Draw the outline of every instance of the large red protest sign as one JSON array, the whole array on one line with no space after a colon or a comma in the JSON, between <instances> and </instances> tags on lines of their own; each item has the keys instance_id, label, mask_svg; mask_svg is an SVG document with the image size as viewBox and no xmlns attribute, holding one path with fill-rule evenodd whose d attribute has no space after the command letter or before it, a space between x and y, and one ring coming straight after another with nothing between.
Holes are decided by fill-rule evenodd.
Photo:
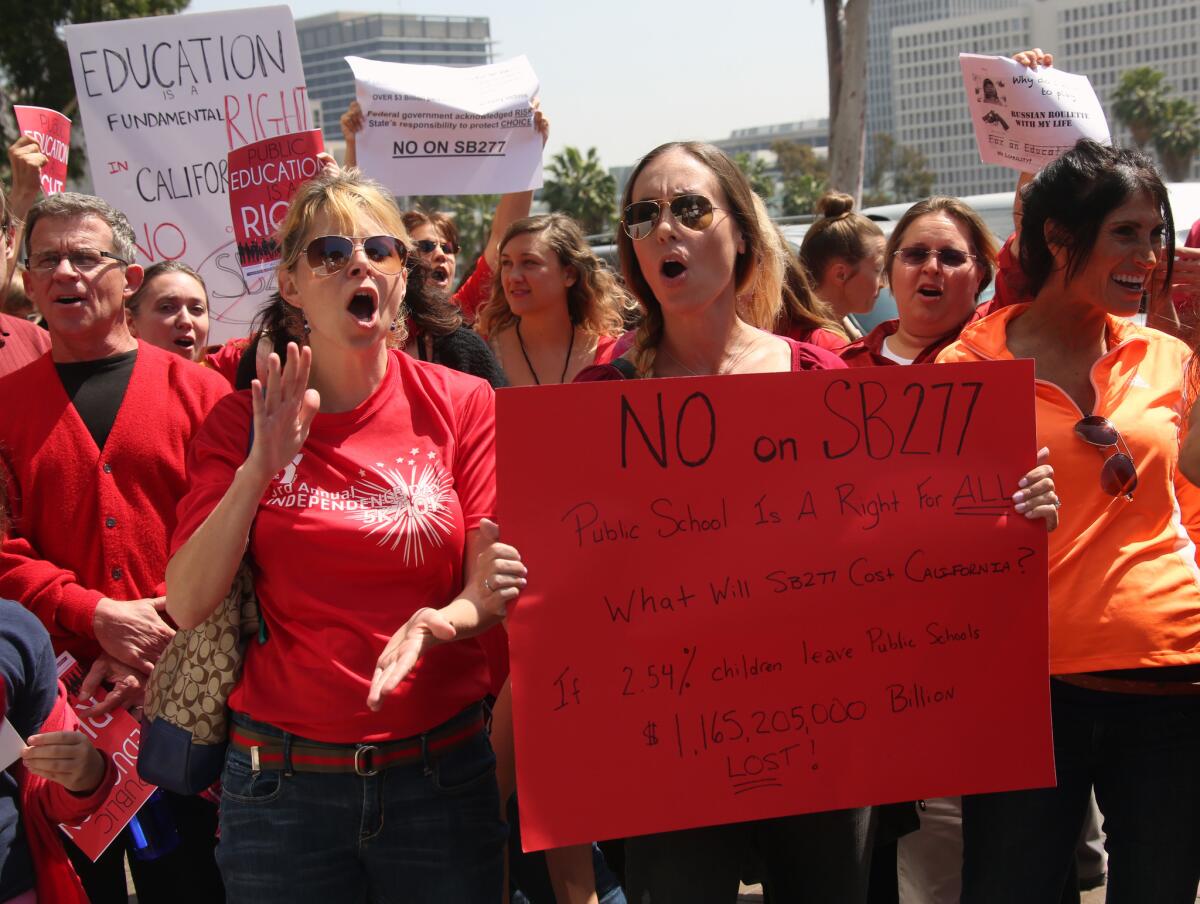
<instances>
[{"instance_id":1,"label":"large red protest sign","mask_svg":"<svg viewBox=\"0 0 1200 904\"><path fill-rule=\"evenodd\" d=\"M604 383L501 391L497 398L499 509L504 538L522 550L531 582L508 617L523 844L530 850L598 839L899 800L1050 785L1053 781L1048 689L1046 542L1044 527L1013 512L1010 495L1035 460L1033 369L1028 361Z\"/></svg>"},{"instance_id":2,"label":"large red protest sign","mask_svg":"<svg viewBox=\"0 0 1200 904\"><path fill-rule=\"evenodd\" d=\"M322 165L317 156L324 150L322 135L318 129L265 139L228 152L229 199L239 259L244 276L249 280L275 269L281 255L275 233L286 216L290 199L299 185L319 173Z\"/></svg>"},{"instance_id":3,"label":"large red protest sign","mask_svg":"<svg viewBox=\"0 0 1200 904\"><path fill-rule=\"evenodd\" d=\"M68 652L58 657L58 675L68 689L68 701L77 712L80 722L79 730L85 732L92 740L94 745L112 759L119 775L116 783L102 805L78 826L59 826L93 862L108 848L155 791L155 786L144 782L137 773L136 762L140 741L140 726L127 711L121 708L101 716L89 716L86 711L107 696L102 689L96 696L81 702L76 695L84 677L81 666Z\"/></svg>"},{"instance_id":4,"label":"large red protest sign","mask_svg":"<svg viewBox=\"0 0 1200 904\"><path fill-rule=\"evenodd\" d=\"M48 159L40 174L42 190L48 196L63 192L67 177L70 142L71 120L58 111L40 107L15 105L13 109L20 133L35 140Z\"/></svg>"}]
</instances>

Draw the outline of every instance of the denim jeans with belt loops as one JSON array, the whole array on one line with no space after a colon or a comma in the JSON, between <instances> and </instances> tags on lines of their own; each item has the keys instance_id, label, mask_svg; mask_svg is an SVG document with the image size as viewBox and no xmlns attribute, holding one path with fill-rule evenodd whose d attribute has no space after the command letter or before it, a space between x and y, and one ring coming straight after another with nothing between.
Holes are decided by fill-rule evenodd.
<instances>
[{"instance_id":1,"label":"denim jeans with belt loops","mask_svg":"<svg viewBox=\"0 0 1200 904\"><path fill-rule=\"evenodd\" d=\"M463 745L416 763L396 766L366 777L351 773L318 773L268 769L252 772L248 753L230 746L222 778L219 843L216 854L230 904L371 904L500 901L503 879L503 849L507 832L500 817L494 755L485 732L481 731ZM292 737L274 727L233 712L233 722L280 738L286 747Z\"/></svg>"}]
</instances>

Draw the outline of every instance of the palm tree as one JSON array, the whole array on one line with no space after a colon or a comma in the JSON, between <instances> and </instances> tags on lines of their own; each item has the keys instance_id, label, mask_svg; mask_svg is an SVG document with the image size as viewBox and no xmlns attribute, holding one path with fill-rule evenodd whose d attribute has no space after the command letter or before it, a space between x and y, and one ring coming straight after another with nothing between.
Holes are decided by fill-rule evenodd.
<instances>
[{"instance_id":1,"label":"palm tree","mask_svg":"<svg viewBox=\"0 0 1200 904\"><path fill-rule=\"evenodd\" d=\"M589 148L585 157L577 148L569 146L553 157L547 168L548 177L542 192L542 197L553 211L565 213L576 219L585 233L598 233L611 229L614 222L616 186L615 179L602 168L595 147Z\"/></svg>"},{"instance_id":2,"label":"palm tree","mask_svg":"<svg viewBox=\"0 0 1200 904\"><path fill-rule=\"evenodd\" d=\"M1195 105L1182 98L1175 98L1164 103L1159 125L1154 134L1154 147L1170 181L1181 182L1187 179L1193 159L1200 148L1200 122Z\"/></svg>"},{"instance_id":3,"label":"palm tree","mask_svg":"<svg viewBox=\"0 0 1200 904\"><path fill-rule=\"evenodd\" d=\"M775 192L775 181L768 173L767 163L760 157L751 157L750 153L742 152L735 155L734 161L750 183L753 191L765 202L770 204Z\"/></svg>"},{"instance_id":4,"label":"palm tree","mask_svg":"<svg viewBox=\"0 0 1200 904\"><path fill-rule=\"evenodd\" d=\"M1143 149L1153 136L1160 122L1171 86L1163 84L1164 74L1150 67L1139 67L1125 72L1112 96L1112 106L1114 117L1128 127L1139 149Z\"/></svg>"}]
</instances>

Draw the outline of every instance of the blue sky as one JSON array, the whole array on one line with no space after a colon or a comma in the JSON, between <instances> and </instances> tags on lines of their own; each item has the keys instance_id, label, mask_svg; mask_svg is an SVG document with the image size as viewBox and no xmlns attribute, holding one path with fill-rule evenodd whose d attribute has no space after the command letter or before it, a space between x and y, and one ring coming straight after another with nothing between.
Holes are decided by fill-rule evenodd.
<instances>
[{"instance_id":1,"label":"blue sky","mask_svg":"<svg viewBox=\"0 0 1200 904\"><path fill-rule=\"evenodd\" d=\"M340 9L489 17L498 60L527 54L541 80L543 108L552 119L551 154L565 145L596 146L605 167L632 163L637 157L666 140L721 138L736 128L824 116L828 107L822 5L814 0L793 2L692 0L685 2L613 0L582 4L576 0L455 0L443 7L362 0L344 0L336 6L328 0L298 0L289 4L296 18ZM188 13L275 5L271 0L192 0Z\"/></svg>"}]
</instances>

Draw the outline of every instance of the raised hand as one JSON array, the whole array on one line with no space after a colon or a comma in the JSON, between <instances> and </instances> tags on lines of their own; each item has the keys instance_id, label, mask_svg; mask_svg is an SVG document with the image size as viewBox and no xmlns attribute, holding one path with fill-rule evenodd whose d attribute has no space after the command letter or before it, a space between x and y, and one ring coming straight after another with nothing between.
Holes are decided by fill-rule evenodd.
<instances>
[{"instance_id":1,"label":"raised hand","mask_svg":"<svg viewBox=\"0 0 1200 904\"><path fill-rule=\"evenodd\" d=\"M285 468L297 454L305 441L320 404L319 392L307 386L311 365L311 351L309 347L300 348L294 343L289 343L286 354L287 364L281 369L278 355L272 352L268 357L266 383L258 379L252 381L254 437L247 463L265 481Z\"/></svg>"},{"instance_id":2,"label":"raised hand","mask_svg":"<svg viewBox=\"0 0 1200 904\"><path fill-rule=\"evenodd\" d=\"M1043 52L1041 48L1035 48L1014 54L1012 58L1016 62L1031 69L1036 69L1038 66L1047 68L1053 66L1053 54L1048 52Z\"/></svg>"},{"instance_id":3,"label":"raised hand","mask_svg":"<svg viewBox=\"0 0 1200 904\"><path fill-rule=\"evenodd\" d=\"M12 186L9 196L10 211L16 219L22 220L41 192L40 176L42 167L49 161L35 140L22 134L8 149L12 178Z\"/></svg>"},{"instance_id":4,"label":"raised hand","mask_svg":"<svg viewBox=\"0 0 1200 904\"><path fill-rule=\"evenodd\" d=\"M364 120L361 108L357 100L352 100L346 112L342 114L339 121L344 139L348 142L355 141L357 132L363 130Z\"/></svg>"}]
</instances>

